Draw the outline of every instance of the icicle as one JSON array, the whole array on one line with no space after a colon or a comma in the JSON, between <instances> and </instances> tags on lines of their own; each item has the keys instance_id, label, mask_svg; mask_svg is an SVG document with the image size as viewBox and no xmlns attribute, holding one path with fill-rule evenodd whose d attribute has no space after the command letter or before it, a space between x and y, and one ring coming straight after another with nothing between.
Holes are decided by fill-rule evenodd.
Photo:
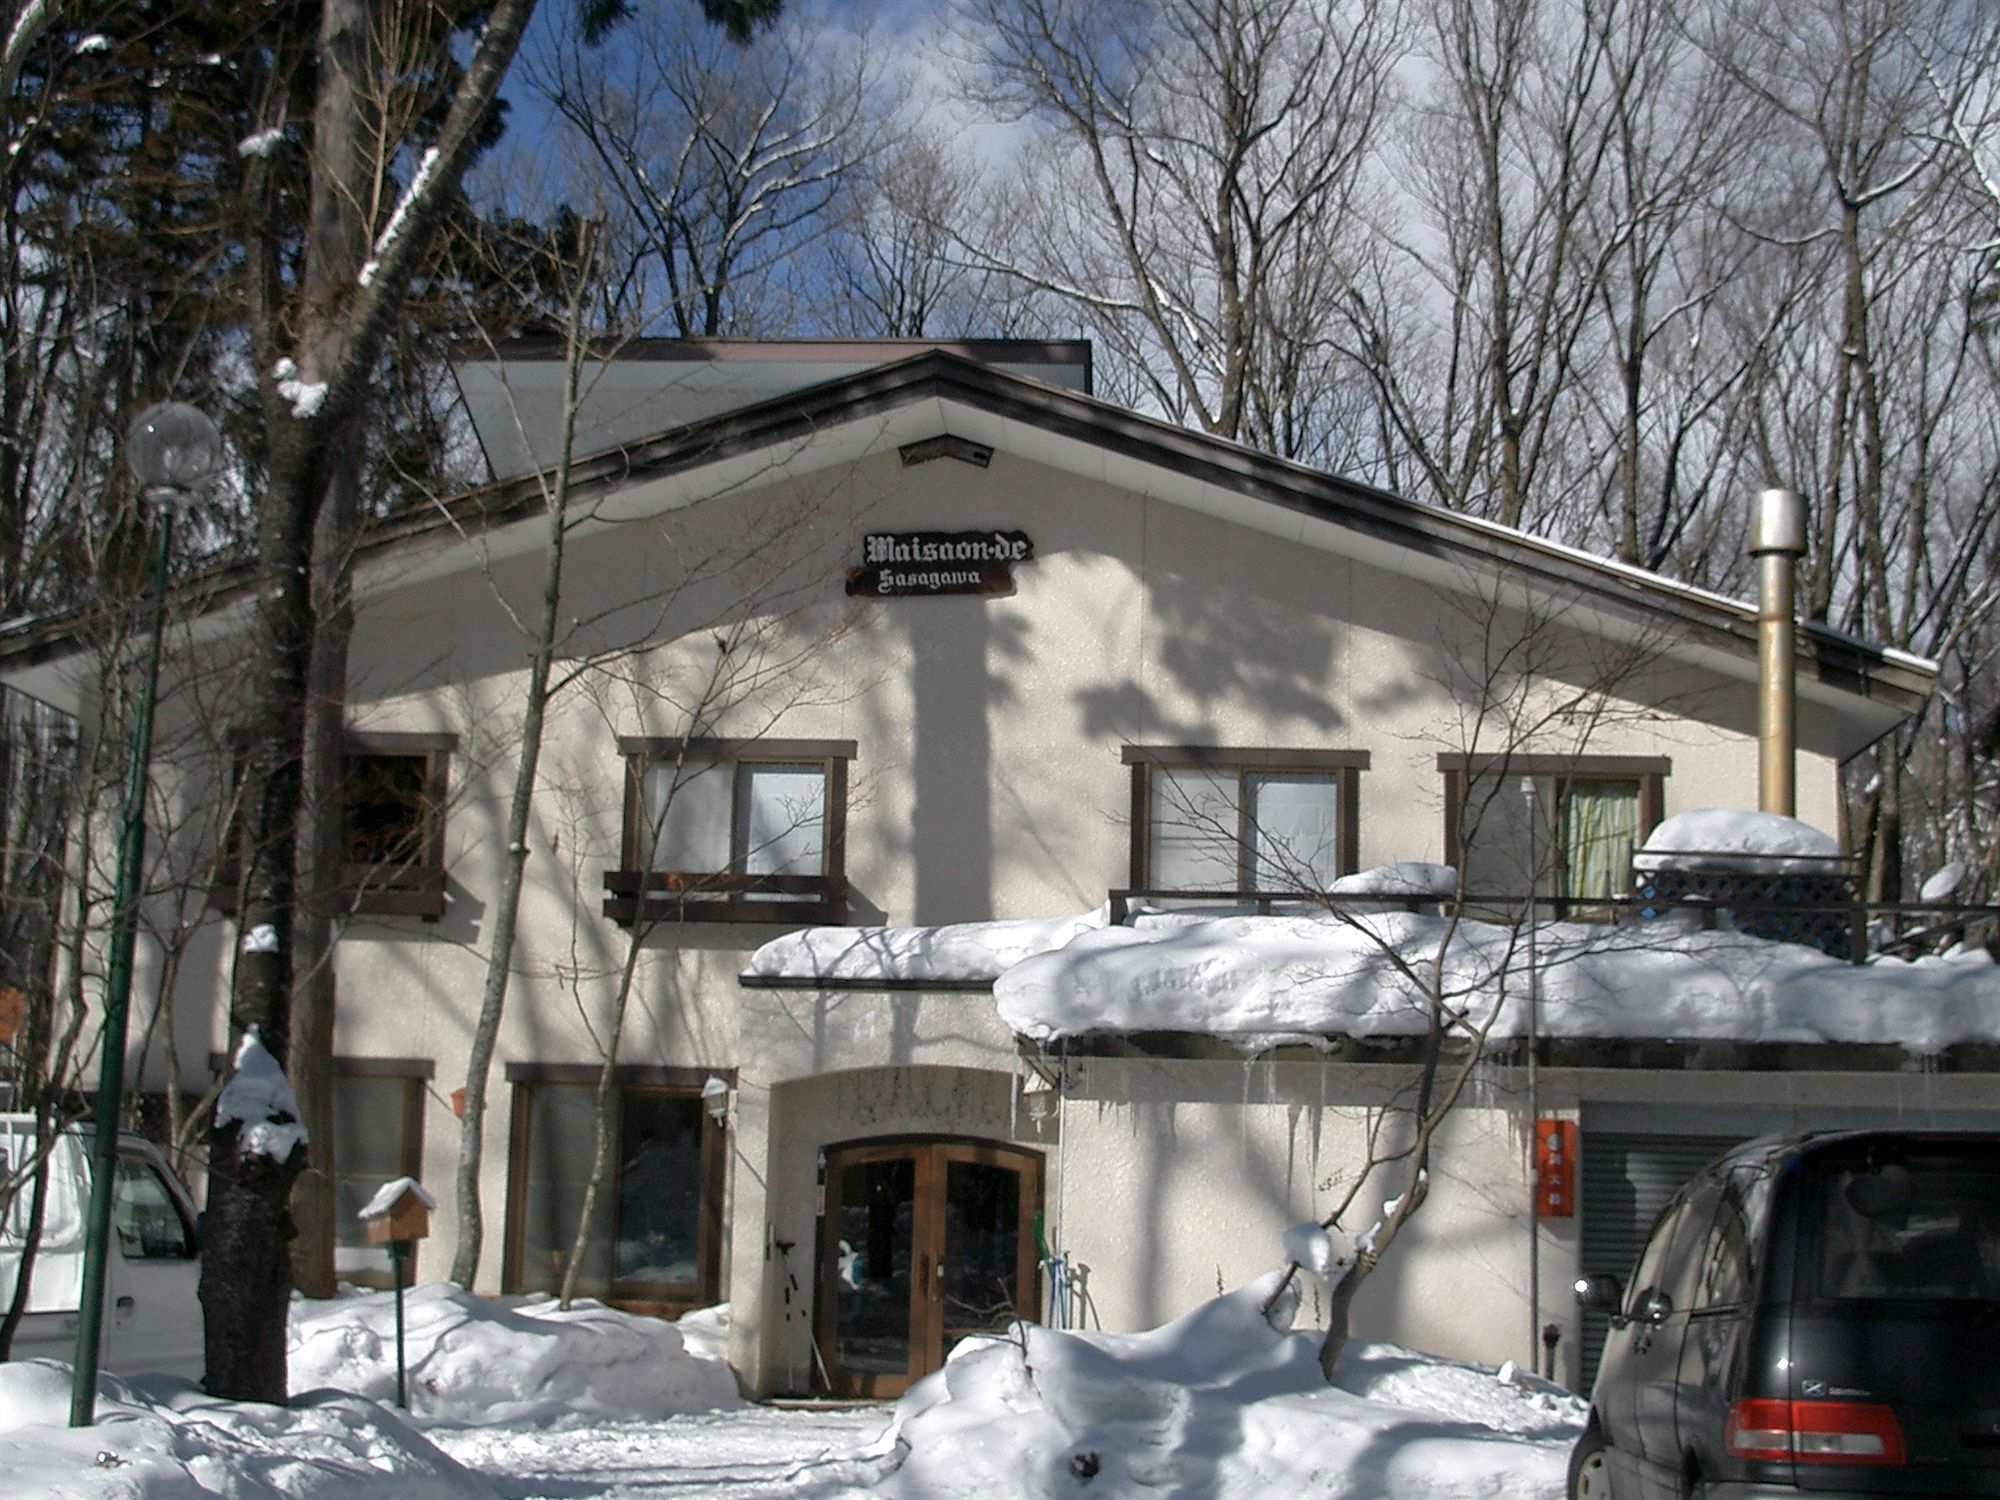
<instances>
[{"instance_id":1,"label":"icicle","mask_svg":"<svg viewBox=\"0 0 2000 1500\"><path fill-rule=\"evenodd\" d=\"M1244 1104L1236 1113L1236 1155L1247 1167L1250 1162L1250 1082L1256 1078L1256 1058L1244 1053Z\"/></svg>"}]
</instances>

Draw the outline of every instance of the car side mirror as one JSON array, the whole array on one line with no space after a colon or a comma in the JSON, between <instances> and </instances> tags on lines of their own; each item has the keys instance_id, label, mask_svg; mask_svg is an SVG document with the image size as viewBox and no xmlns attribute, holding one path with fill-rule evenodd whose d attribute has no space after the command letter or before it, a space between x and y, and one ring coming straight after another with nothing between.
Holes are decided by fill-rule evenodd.
<instances>
[{"instance_id":1,"label":"car side mirror","mask_svg":"<svg viewBox=\"0 0 2000 1500\"><path fill-rule=\"evenodd\" d=\"M1598 1273L1578 1278L1574 1284L1575 1299L1582 1310L1616 1314L1622 1306L1623 1288L1620 1278L1612 1274Z\"/></svg>"},{"instance_id":2,"label":"car side mirror","mask_svg":"<svg viewBox=\"0 0 2000 1500\"><path fill-rule=\"evenodd\" d=\"M1673 1312L1673 1303L1668 1295L1656 1288L1646 1292L1639 1301L1636 1316L1641 1320L1653 1323L1663 1322Z\"/></svg>"}]
</instances>

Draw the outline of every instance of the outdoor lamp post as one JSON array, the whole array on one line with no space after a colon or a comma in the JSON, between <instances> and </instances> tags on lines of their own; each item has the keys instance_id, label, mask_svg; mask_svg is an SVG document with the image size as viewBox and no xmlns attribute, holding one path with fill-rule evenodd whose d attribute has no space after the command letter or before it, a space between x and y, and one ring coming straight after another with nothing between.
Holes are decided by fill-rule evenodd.
<instances>
[{"instance_id":1,"label":"outdoor lamp post","mask_svg":"<svg viewBox=\"0 0 2000 1500\"><path fill-rule=\"evenodd\" d=\"M103 1004L103 1037L95 1111L92 1184L86 1222L85 1256L70 1418L71 1427L92 1425L102 1329L111 1210L115 1180L124 1059L140 883L145 850L145 809L153 714L160 667L173 513L213 477L223 459L222 439L214 423L197 408L170 401L145 408L133 421L126 435L125 460L140 487L142 504L151 501L158 519L151 603L151 631L129 738Z\"/></svg>"}]
</instances>

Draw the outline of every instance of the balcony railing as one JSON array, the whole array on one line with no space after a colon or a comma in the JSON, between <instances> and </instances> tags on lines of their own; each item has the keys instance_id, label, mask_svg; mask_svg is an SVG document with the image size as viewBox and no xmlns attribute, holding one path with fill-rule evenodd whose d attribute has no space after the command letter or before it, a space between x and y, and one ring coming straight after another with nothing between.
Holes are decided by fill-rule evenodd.
<instances>
[{"instance_id":1,"label":"balcony railing","mask_svg":"<svg viewBox=\"0 0 2000 1500\"><path fill-rule=\"evenodd\" d=\"M1633 889L1612 897L1555 897L1514 892L1464 891L1449 899L1427 894L1323 895L1298 891L1121 889L1109 891L1110 922L1122 926L1140 909L1262 915L1322 912L1428 911L1489 921L1518 922L1533 914L1545 920L1646 921L1674 912L1694 912L1703 928L1736 930L1769 940L1803 944L1856 964L1877 953L1913 955L1937 951L1956 942L1991 942L2000 936L2000 904L1937 902L1868 902L1859 898L1857 873L1850 867L1836 872L1804 868L1785 874L1767 871L1676 871L1701 878L1662 882L1659 871L1635 872Z\"/></svg>"}]
</instances>

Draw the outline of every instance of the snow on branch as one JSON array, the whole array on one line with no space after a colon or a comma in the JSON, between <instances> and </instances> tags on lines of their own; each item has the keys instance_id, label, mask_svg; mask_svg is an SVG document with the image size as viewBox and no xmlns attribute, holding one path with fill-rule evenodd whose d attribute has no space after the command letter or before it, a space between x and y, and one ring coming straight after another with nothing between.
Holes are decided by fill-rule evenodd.
<instances>
[{"instance_id":1,"label":"snow on branch","mask_svg":"<svg viewBox=\"0 0 2000 1500\"><path fill-rule=\"evenodd\" d=\"M236 1054L231 1076L217 1100L215 1122L218 1130L234 1123L241 1124L240 1149L244 1155L262 1155L281 1165L309 1139L292 1089L280 1065L262 1043L258 1026L248 1027Z\"/></svg>"}]
</instances>

